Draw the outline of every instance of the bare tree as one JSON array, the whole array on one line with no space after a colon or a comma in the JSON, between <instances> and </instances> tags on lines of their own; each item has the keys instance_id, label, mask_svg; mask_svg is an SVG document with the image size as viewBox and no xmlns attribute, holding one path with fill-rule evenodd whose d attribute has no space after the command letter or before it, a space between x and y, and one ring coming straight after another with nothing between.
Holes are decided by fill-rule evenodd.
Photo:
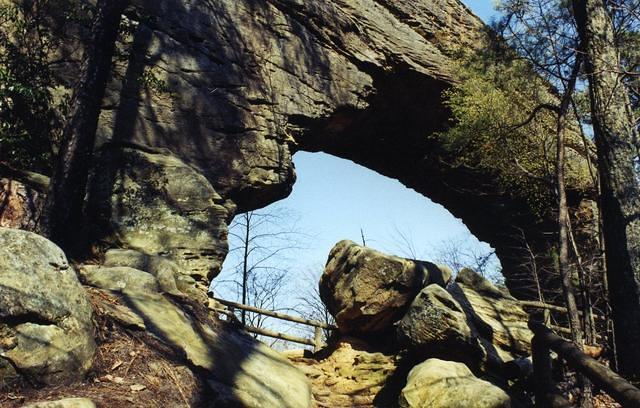
<instances>
[{"instance_id":1,"label":"bare tree","mask_svg":"<svg viewBox=\"0 0 640 408\"><path fill-rule=\"evenodd\" d=\"M449 266L454 271L458 271L466 267L474 270L484 277L494 282L499 284L503 283L503 278L500 269L499 261L495 254L494 250L484 250L471 240L471 235L445 239L433 246L430 251L432 261Z\"/></svg>"},{"instance_id":2,"label":"bare tree","mask_svg":"<svg viewBox=\"0 0 640 408\"><path fill-rule=\"evenodd\" d=\"M580 46L569 8L564 4L556 0L506 1L502 6L505 16L498 28L509 35L505 37L535 69L554 87L554 93L558 96L559 104L546 102L539 105L555 114L556 122L555 137L556 141L555 190L557 200L558 252L558 270L565 304L568 310L569 324L573 341L581 348L584 344L583 328L581 325L572 277L570 254L570 223L566 183L566 156L567 128L577 119L572 116L572 101L582 64L582 55L579 51ZM591 407L590 388L586 382L581 380L585 384L582 388L580 407Z\"/></svg>"},{"instance_id":3,"label":"bare tree","mask_svg":"<svg viewBox=\"0 0 640 408\"><path fill-rule=\"evenodd\" d=\"M213 290L225 296L232 296L241 303L260 308L276 311L283 311L287 309L284 294L287 282L286 278L288 273L286 257L294 251L301 248L306 236L296 226L297 218L292 211L284 207L272 207L267 209L252 211L237 215L229 227L230 249L227 261L221 275L213 281ZM264 326L266 317L244 311L240 311L240 322L259 328Z\"/></svg>"},{"instance_id":4,"label":"bare tree","mask_svg":"<svg viewBox=\"0 0 640 408\"><path fill-rule=\"evenodd\" d=\"M301 294L297 297L298 305L294 308L298 313L307 319L321 322L330 325L335 325L335 320L327 307L321 299L319 289L319 281L323 269L321 265L317 267L311 268L307 270L301 280L302 286ZM327 341L331 335L331 331L326 328L323 332L325 341Z\"/></svg>"},{"instance_id":5,"label":"bare tree","mask_svg":"<svg viewBox=\"0 0 640 408\"><path fill-rule=\"evenodd\" d=\"M71 104L71 113L65 127L58 160L53 172L39 228L42 233L50 238L68 252L75 253L82 252L85 241L83 237L83 220L84 200L101 105L112 64L121 16L130 0L98 0L92 30L92 38L88 48L85 64Z\"/></svg>"}]
</instances>

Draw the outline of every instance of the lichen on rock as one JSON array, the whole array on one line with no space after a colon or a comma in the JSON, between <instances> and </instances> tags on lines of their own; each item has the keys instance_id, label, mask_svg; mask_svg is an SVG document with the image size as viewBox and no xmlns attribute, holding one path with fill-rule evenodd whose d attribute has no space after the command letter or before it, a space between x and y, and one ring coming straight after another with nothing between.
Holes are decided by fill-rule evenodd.
<instances>
[{"instance_id":1,"label":"lichen on rock","mask_svg":"<svg viewBox=\"0 0 640 408\"><path fill-rule=\"evenodd\" d=\"M92 309L85 292L77 278L74 268L70 266L62 250L46 239L33 233L14 229L0 228L0 383L20 377L37 384L55 385L81 380L90 368L96 347L92 319Z\"/></svg>"}]
</instances>

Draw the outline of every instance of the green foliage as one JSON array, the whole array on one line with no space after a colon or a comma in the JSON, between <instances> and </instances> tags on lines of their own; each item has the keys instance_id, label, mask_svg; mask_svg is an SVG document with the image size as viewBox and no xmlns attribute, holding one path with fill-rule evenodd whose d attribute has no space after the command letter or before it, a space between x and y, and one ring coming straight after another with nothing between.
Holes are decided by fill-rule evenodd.
<instances>
[{"instance_id":1,"label":"green foliage","mask_svg":"<svg viewBox=\"0 0 640 408\"><path fill-rule=\"evenodd\" d=\"M542 109L529 121L532 113L542 104L558 104L556 99L545 82L526 64L518 59L508 62L491 60L486 57L466 56L460 58L457 68L460 81L445 94L446 102L453 115L451 127L446 131L436 135L454 159L454 165L494 172L505 189L524 198L539 215L549 210L554 199L553 190L556 148L555 143L556 115L552 110ZM581 158L579 150L568 150L567 171L568 184L574 188L587 188L590 182L585 160ZM573 138L576 146L581 146L576 133Z\"/></svg>"},{"instance_id":2,"label":"green foliage","mask_svg":"<svg viewBox=\"0 0 640 408\"><path fill-rule=\"evenodd\" d=\"M66 85L54 75L52 60L60 50L69 26L85 30L89 27L94 6L84 0L32 0L17 2L0 2L0 160L16 167L46 174L50 174L62 132L63 122L70 99L65 92L56 92Z\"/></svg>"},{"instance_id":3,"label":"green foliage","mask_svg":"<svg viewBox=\"0 0 640 408\"><path fill-rule=\"evenodd\" d=\"M44 27L39 14L45 4L36 1L28 6L20 6L12 4L0 5L0 159L14 166L46 173L50 173L53 148L60 132L61 123L54 105L50 89L54 84L48 62L48 56L53 46L51 34Z\"/></svg>"},{"instance_id":4,"label":"green foliage","mask_svg":"<svg viewBox=\"0 0 640 408\"><path fill-rule=\"evenodd\" d=\"M148 89L159 94L171 94L170 89L165 80L159 79L153 68L146 67L141 75L140 82Z\"/></svg>"}]
</instances>

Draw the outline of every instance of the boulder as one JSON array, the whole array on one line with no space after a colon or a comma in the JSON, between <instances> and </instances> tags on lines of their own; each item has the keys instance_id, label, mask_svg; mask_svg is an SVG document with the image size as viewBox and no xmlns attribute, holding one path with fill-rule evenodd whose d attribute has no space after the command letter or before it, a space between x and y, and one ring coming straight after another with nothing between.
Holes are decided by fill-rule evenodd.
<instances>
[{"instance_id":1,"label":"boulder","mask_svg":"<svg viewBox=\"0 0 640 408\"><path fill-rule=\"evenodd\" d=\"M33 233L0 227L0 383L21 375L31 382L50 385L70 382L82 379L91 366L96 347L92 319L92 309L84 290L61 249L46 239Z\"/></svg>"},{"instance_id":2,"label":"boulder","mask_svg":"<svg viewBox=\"0 0 640 408\"><path fill-rule=\"evenodd\" d=\"M161 255L173 261L198 283L199 289L206 294L210 280L220 271L221 263L227 251L227 222L230 214L225 202L216 192L204 176L166 150L153 150L131 147L119 148L110 145L101 150L98 171L93 178L89 206L92 218L97 226L95 233L97 239L106 242L111 246L133 249L150 256ZM144 259L129 259L125 264L139 265ZM161 278L165 284L167 279Z\"/></svg>"},{"instance_id":3,"label":"boulder","mask_svg":"<svg viewBox=\"0 0 640 408\"><path fill-rule=\"evenodd\" d=\"M459 271L454 284L449 285L448 290L452 296L462 307L468 318L473 324L482 338L495 347L495 351L504 362L509 361L515 358L529 355L531 351L531 341L533 334L528 327L529 315L523 310L518 301L505 290L500 289L471 269L465 268Z\"/></svg>"},{"instance_id":4,"label":"boulder","mask_svg":"<svg viewBox=\"0 0 640 408\"><path fill-rule=\"evenodd\" d=\"M398 340L402 346L421 355L451 358L460 361L476 363L481 360L484 354L474 326L470 324L462 307L446 290L438 285L432 284L423 289L416 297L397 327Z\"/></svg>"},{"instance_id":5,"label":"boulder","mask_svg":"<svg viewBox=\"0 0 640 408\"><path fill-rule=\"evenodd\" d=\"M472 374L468 367L461 363L441 360L433 358L426 361L414 367L409 373L406 386L402 389L399 399L399 407L404 408L507 408L511 407L510 397L501 389L484 380L479 379Z\"/></svg>"},{"instance_id":6,"label":"boulder","mask_svg":"<svg viewBox=\"0 0 640 408\"><path fill-rule=\"evenodd\" d=\"M67 398L59 400L36 402L25 405L21 408L96 408L95 403L89 399L85 398Z\"/></svg>"},{"instance_id":7,"label":"boulder","mask_svg":"<svg viewBox=\"0 0 640 408\"><path fill-rule=\"evenodd\" d=\"M450 278L451 274L449 270L428 262L412 260L387 255L366 247L361 246L351 241L344 240L336 244L331 251L323 274L320 281L320 296L334 317L341 333L367 333L381 331L390 329L395 321L399 320L413 299L423 287L430 283L435 283L444 286Z\"/></svg>"},{"instance_id":8,"label":"boulder","mask_svg":"<svg viewBox=\"0 0 640 408\"><path fill-rule=\"evenodd\" d=\"M418 294L397 327L398 340L401 345L425 357L436 357L465 362L475 369L492 370L504 376L507 368L504 364L530 355L532 332L527 328L528 316L519 305L517 300L470 269L464 269L459 272L455 283L448 285L446 290L436 285L430 285Z\"/></svg>"},{"instance_id":9,"label":"boulder","mask_svg":"<svg viewBox=\"0 0 640 408\"><path fill-rule=\"evenodd\" d=\"M310 387L303 373L297 369L282 355L237 329L230 326L205 320L191 307L181 307L180 303L171 300L160 292L161 286L155 276L147 272L128 267L98 267L81 268L83 280L88 284L98 288L117 300L120 304L114 305L109 302L100 303L96 306L127 326L146 330L176 351L177 355L182 356L193 366L204 373L207 382L216 394L215 401L211 401L211 406L268 407L281 407L288 408L309 407L311 403Z\"/></svg>"}]
</instances>

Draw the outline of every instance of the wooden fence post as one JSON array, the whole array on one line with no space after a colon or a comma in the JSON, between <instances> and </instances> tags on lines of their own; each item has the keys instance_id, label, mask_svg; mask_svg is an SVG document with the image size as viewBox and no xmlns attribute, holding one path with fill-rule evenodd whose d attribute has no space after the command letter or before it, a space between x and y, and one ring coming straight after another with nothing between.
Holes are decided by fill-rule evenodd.
<instances>
[{"instance_id":1,"label":"wooden fence post","mask_svg":"<svg viewBox=\"0 0 640 408\"><path fill-rule=\"evenodd\" d=\"M548 406L547 396L552 386L552 382L551 378L552 372L550 352L538 335L535 334L531 342L534 376L535 398L535 404L536 408L543 408Z\"/></svg>"},{"instance_id":2,"label":"wooden fence post","mask_svg":"<svg viewBox=\"0 0 640 408\"><path fill-rule=\"evenodd\" d=\"M322 328L317 326L316 326L314 330L314 353L319 351L322 347Z\"/></svg>"},{"instance_id":3,"label":"wooden fence post","mask_svg":"<svg viewBox=\"0 0 640 408\"><path fill-rule=\"evenodd\" d=\"M550 325L551 327L551 317L550 310L548 309L544 309L543 314L543 324L549 327Z\"/></svg>"}]
</instances>

